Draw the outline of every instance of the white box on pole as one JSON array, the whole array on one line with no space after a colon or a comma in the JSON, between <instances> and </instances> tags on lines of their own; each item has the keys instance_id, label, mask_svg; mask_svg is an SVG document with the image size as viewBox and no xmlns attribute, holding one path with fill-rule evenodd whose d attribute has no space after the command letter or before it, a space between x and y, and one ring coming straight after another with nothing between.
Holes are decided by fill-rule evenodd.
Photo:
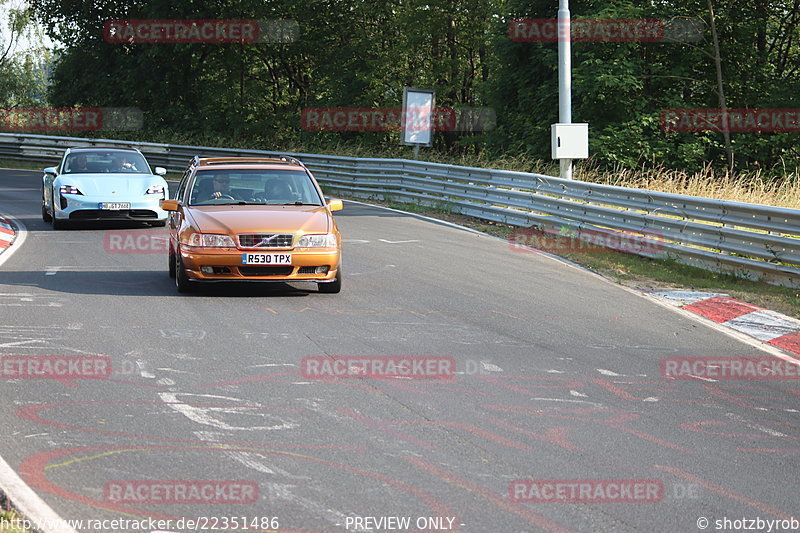
<instances>
[{"instance_id":1,"label":"white box on pole","mask_svg":"<svg viewBox=\"0 0 800 533\"><path fill-rule=\"evenodd\" d=\"M553 159L584 159L588 157L588 123L572 123L568 124L551 124L551 154Z\"/></svg>"}]
</instances>

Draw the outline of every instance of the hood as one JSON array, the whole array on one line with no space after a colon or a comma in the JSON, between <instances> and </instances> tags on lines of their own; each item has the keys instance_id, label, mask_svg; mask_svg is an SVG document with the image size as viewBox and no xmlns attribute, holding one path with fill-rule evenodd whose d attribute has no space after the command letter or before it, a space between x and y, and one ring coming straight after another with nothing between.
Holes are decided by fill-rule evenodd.
<instances>
[{"instance_id":1,"label":"hood","mask_svg":"<svg viewBox=\"0 0 800 533\"><path fill-rule=\"evenodd\" d=\"M325 206L307 206L221 205L219 206L197 206L189 208L189 215L193 221L193 225L201 232L208 233L240 234L245 233L326 233L330 231L329 216Z\"/></svg>"},{"instance_id":2,"label":"hood","mask_svg":"<svg viewBox=\"0 0 800 533\"><path fill-rule=\"evenodd\" d=\"M158 184L164 186L167 190L167 185L161 176L145 174L101 173L103 174L68 174L59 176L54 184L56 188L62 185L76 186L85 196L101 196L105 198L138 196L143 195L150 186Z\"/></svg>"}]
</instances>

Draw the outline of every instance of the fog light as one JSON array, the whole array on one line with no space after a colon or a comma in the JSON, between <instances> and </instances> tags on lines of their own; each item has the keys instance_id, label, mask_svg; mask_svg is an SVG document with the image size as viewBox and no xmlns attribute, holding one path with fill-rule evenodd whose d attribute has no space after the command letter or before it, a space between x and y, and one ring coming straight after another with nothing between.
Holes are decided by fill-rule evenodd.
<instances>
[{"instance_id":1,"label":"fog light","mask_svg":"<svg viewBox=\"0 0 800 533\"><path fill-rule=\"evenodd\" d=\"M316 266L315 273L318 274L325 274L328 272L329 268L328 266L318 266L317 268Z\"/></svg>"},{"instance_id":2,"label":"fog light","mask_svg":"<svg viewBox=\"0 0 800 533\"><path fill-rule=\"evenodd\" d=\"M201 272L205 274L213 274L214 272L214 270L212 266L202 266L201 268Z\"/></svg>"}]
</instances>

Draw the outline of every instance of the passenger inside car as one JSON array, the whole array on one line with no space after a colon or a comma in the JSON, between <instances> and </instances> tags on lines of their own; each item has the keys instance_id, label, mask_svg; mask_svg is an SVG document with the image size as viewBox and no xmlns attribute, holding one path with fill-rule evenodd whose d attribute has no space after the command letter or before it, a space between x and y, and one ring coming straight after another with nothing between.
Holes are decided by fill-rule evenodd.
<instances>
[{"instance_id":1,"label":"passenger inside car","mask_svg":"<svg viewBox=\"0 0 800 533\"><path fill-rule=\"evenodd\" d=\"M78 154L78 155L70 159L66 173L86 173L91 172L87 165L87 158L85 154Z\"/></svg>"},{"instance_id":2,"label":"passenger inside car","mask_svg":"<svg viewBox=\"0 0 800 533\"><path fill-rule=\"evenodd\" d=\"M296 199L295 195L287 182L280 179L275 179L268 181L265 185L265 199L271 203L281 203L294 202Z\"/></svg>"}]
</instances>

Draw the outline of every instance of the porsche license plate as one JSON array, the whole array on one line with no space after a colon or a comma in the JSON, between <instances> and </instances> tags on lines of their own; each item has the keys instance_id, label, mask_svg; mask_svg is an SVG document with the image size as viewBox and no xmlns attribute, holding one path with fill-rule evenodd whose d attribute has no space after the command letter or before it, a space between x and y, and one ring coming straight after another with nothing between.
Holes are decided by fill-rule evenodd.
<instances>
[{"instance_id":1,"label":"porsche license plate","mask_svg":"<svg viewBox=\"0 0 800 533\"><path fill-rule=\"evenodd\" d=\"M291 254L281 254L273 253L269 254L259 253L246 253L242 255L242 265L292 265L292 258Z\"/></svg>"},{"instance_id":2,"label":"porsche license plate","mask_svg":"<svg viewBox=\"0 0 800 533\"><path fill-rule=\"evenodd\" d=\"M123 203L118 202L114 203L100 203L100 210L126 210L130 209L130 203Z\"/></svg>"}]
</instances>

